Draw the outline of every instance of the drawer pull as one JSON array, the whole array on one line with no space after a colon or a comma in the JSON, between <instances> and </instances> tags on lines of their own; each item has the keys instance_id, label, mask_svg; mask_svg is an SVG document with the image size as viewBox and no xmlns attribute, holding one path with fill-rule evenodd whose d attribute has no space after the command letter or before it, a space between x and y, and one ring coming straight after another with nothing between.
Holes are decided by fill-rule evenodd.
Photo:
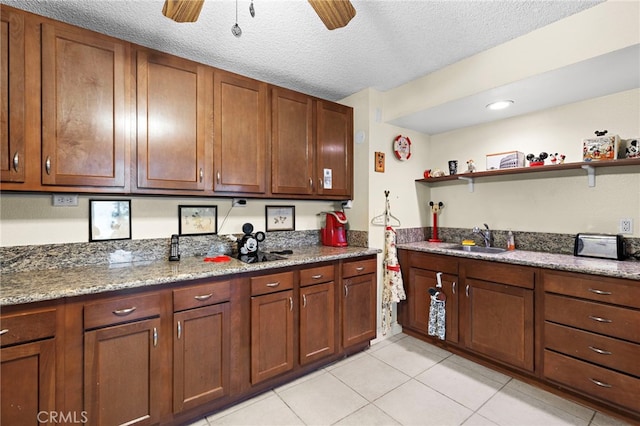
<instances>
[{"instance_id":1,"label":"drawer pull","mask_svg":"<svg viewBox=\"0 0 640 426\"><path fill-rule=\"evenodd\" d=\"M2 329L4 330L0 330L0 336L5 334L10 330L8 329Z\"/></svg>"},{"instance_id":2,"label":"drawer pull","mask_svg":"<svg viewBox=\"0 0 640 426\"><path fill-rule=\"evenodd\" d=\"M181 321L177 321L177 339L180 340L181 338L182 330Z\"/></svg>"},{"instance_id":3,"label":"drawer pull","mask_svg":"<svg viewBox=\"0 0 640 426\"><path fill-rule=\"evenodd\" d=\"M361 272L366 268L362 266L358 267L356 267L356 271L359 272Z\"/></svg>"},{"instance_id":4,"label":"drawer pull","mask_svg":"<svg viewBox=\"0 0 640 426\"><path fill-rule=\"evenodd\" d=\"M134 307L123 309L113 311L113 315L114 314L118 316L125 316L130 314L136 310L137 309L134 305Z\"/></svg>"},{"instance_id":5,"label":"drawer pull","mask_svg":"<svg viewBox=\"0 0 640 426\"><path fill-rule=\"evenodd\" d=\"M267 283L266 286L269 287L274 288L280 285L280 282L273 282L271 283Z\"/></svg>"},{"instance_id":6,"label":"drawer pull","mask_svg":"<svg viewBox=\"0 0 640 426\"><path fill-rule=\"evenodd\" d=\"M199 301L204 301L210 299L213 295L213 293L209 293L209 294L202 295L198 295L194 296L195 299Z\"/></svg>"},{"instance_id":7,"label":"drawer pull","mask_svg":"<svg viewBox=\"0 0 640 426\"><path fill-rule=\"evenodd\" d=\"M453 282L452 285L452 292L455 296L456 292L456 282Z\"/></svg>"},{"instance_id":8,"label":"drawer pull","mask_svg":"<svg viewBox=\"0 0 640 426\"><path fill-rule=\"evenodd\" d=\"M290 305L290 311L293 311L293 298L291 297L289 297Z\"/></svg>"},{"instance_id":9,"label":"drawer pull","mask_svg":"<svg viewBox=\"0 0 640 426\"><path fill-rule=\"evenodd\" d=\"M611 323L612 321L613 320L602 318L603 317L598 317L590 315L589 314L589 318L595 321L603 323Z\"/></svg>"},{"instance_id":10,"label":"drawer pull","mask_svg":"<svg viewBox=\"0 0 640 426\"><path fill-rule=\"evenodd\" d=\"M346 298L348 296L349 290L348 285L350 285L350 281L346 281L348 282L344 284L344 297Z\"/></svg>"},{"instance_id":11,"label":"drawer pull","mask_svg":"<svg viewBox=\"0 0 640 426\"><path fill-rule=\"evenodd\" d=\"M594 346L588 346L589 349L599 354L606 355L612 355L612 352L608 351L593 347Z\"/></svg>"},{"instance_id":12,"label":"drawer pull","mask_svg":"<svg viewBox=\"0 0 640 426\"><path fill-rule=\"evenodd\" d=\"M606 388L611 388L612 386L613 385L608 384L592 378L589 379L589 380L598 386Z\"/></svg>"},{"instance_id":13,"label":"drawer pull","mask_svg":"<svg viewBox=\"0 0 640 426\"><path fill-rule=\"evenodd\" d=\"M612 292L589 288L588 291L589 291L596 294L601 295L611 295L612 293Z\"/></svg>"},{"instance_id":14,"label":"drawer pull","mask_svg":"<svg viewBox=\"0 0 640 426\"><path fill-rule=\"evenodd\" d=\"M467 284L465 288L465 294L468 299L469 296L470 286Z\"/></svg>"},{"instance_id":15,"label":"drawer pull","mask_svg":"<svg viewBox=\"0 0 640 426\"><path fill-rule=\"evenodd\" d=\"M312 279L320 279L324 276L322 274L319 274L311 276Z\"/></svg>"},{"instance_id":16,"label":"drawer pull","mask_svg":"<svg viewBox=\"0 0 640 426\"><path fill-rule=\"evenodd\" d=\"M158 331L156 327L154 327L153 330L153 346L156 347L157 347L158 341Z\"/></svg>"},{"instance_id":17,"label":"drawer pull","mask_svg":"<svg viewBox=\"0 0 640 426\"><path fill-rule=\"evenodd\" d=\"M303 295L303 307L306 307L307 303L306 295Z\"/></svg>"}]
</instances>

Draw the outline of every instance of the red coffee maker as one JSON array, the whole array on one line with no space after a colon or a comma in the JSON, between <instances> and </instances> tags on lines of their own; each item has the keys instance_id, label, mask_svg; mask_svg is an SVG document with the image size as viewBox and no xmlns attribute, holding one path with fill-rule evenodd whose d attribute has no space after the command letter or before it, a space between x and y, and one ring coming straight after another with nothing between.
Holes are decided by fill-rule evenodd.
<instances>
[{"instance_id":1,"label":"red coffee maker","mask_svg":"<svg viewBox=\"0 0 640 426\"><path fill-rule=\"evenodd\" d=\"M345 226L347 223L347 219L344 212L334 211L336 212L322 212L326 214L325 225L321 230L321 239L323 246L344 247L348 245L347 242Z\"/></svg>"}]
</instances>

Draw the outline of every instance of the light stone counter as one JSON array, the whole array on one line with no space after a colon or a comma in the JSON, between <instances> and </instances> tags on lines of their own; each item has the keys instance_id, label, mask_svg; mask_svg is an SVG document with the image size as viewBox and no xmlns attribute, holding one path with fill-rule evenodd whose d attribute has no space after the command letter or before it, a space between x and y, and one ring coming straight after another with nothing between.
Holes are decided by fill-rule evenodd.
<instances>
[{"instance_id":1,"label":"light stone counter","mask_svg":"<svg viewBox=\"0 0 640 426\"><path fill-rule=\"evenodd\" d=\"M580 257L570 255L518 250L508 251L497 254L490 254L466 252L450 249L457 244L449 243L435 243L424 241L410 243L398 244L397 248L469 258L488 260L499 262L531 266L550 269L621 278L640 281L640 262L633 260L621 261Z\"/></svg>"},{"instance_id":2,"label":"light stone counter","mask_svg":"<svg viewBox=\"0 0 640 426\"><path fill-rule=\"evenodd\" d=\"M379 253L379 250L360 247L351 247L339 248L319 246L312 246L303 248L295 248L293 255L287 255L284 260L247 264L232 258L229 262L222 263L204 262L202 257L187 257L177 262L161 261L146 261L108 265L86 266L8 273L3 273L0 288L0 306L14 305L125 289L142 287L189 280L253 272L325 261L343 259Z\"/></svg>"}]
</instances>

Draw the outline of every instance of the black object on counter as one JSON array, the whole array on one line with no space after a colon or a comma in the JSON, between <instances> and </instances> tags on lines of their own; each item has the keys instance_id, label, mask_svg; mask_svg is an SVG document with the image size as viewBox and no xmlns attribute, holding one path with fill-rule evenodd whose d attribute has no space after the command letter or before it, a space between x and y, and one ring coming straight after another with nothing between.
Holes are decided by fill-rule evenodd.
<instances>
[{"instance_id":1,"label":"black object on counter","mask_svg":"<svg viewBox=\"0 0 640 426\"><path fill-rule=\"evenodd\" d=\"M179 261L180 259L179 246L179 238L177 234L173 234L171 237L170 253L169 258L170 261Z\"/></svg>"},{"instance_id":2,"label":"black object on counter","mask_svg":"<svg viewBox=\"0 0 640 426\"><path fill-rule=\"evenodd\" d=\"M252 263L259 262L259 242L264 241L265 237L264 231L253 234L254 226L250 223L245 223L242 228L244 233L243 237L238 240L238 259L246 263Z\"/></svg>"}]
</instances>

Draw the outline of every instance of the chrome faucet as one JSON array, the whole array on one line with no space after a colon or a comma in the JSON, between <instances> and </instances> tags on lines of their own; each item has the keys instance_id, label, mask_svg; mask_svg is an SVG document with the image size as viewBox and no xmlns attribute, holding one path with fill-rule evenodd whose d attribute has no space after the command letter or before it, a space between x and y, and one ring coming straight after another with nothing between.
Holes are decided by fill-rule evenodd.
<instances>
[{"instance_id":1,"label":"chrome faucet","mask_svg":"<svg viewBox=\"0 0 640 426\"><path fill-rule=\"evenodd\" d=\"M491 231L488 225L485 222L484 227L486 228L485 230L481 230L477 226L473 228L473 233L482 235L486 247L491 247L491 242L492 236Z\"/></svg>"}]
</instances>

